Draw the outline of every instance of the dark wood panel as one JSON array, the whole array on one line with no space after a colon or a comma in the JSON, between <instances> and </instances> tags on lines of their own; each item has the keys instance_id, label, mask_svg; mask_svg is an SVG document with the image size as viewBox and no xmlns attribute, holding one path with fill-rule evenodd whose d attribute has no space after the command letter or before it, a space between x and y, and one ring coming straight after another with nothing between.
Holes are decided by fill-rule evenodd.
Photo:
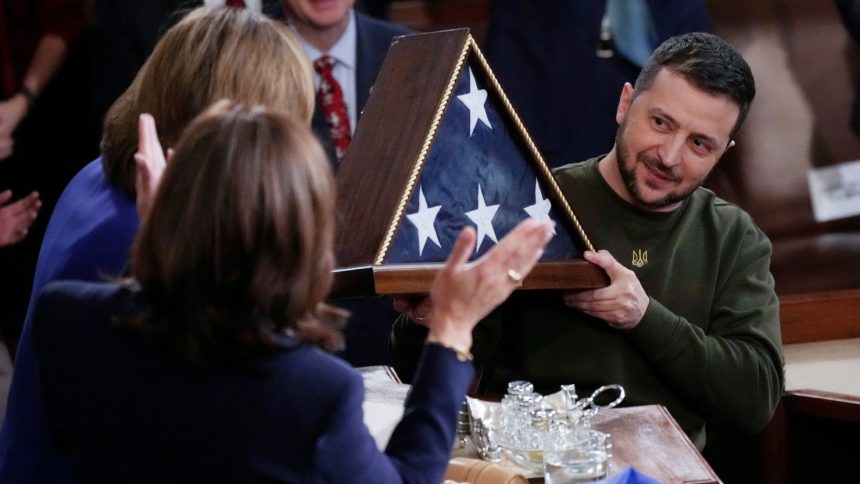
<instances>
[{"instance_id":1,"label":"dark wood panel","mask_svg":"<svg viewBox=\"0 0 860 484\"><path fill-rule=\"evenodd\" d=\"M612 466L616 471L631 466L644 473L665 483L717 483L721 481L666 409L658 405L647 405L607 410L599 412L593 420L593 428L610 433L613 446Z\"/></svg>"},{"instance_id":2,"label":"dark wood panel","mask_svg":"<svg viewBox=\"0 0 860 484\"><path fill-rule=\"evenodd\" d=\"M786 392L784 399L786 411L792 414L800 414L821 417L850 422L860 423L860 397L809 389L810 390L798 390Z\"/></svg>"},{"instance_id":3,"label":"dark wood panel","mask_svg":"<svg viewBox=\"0 0 860 484\"><path fill-rule=\"evenodd\" d=\"M769 484L819 482L856 482L857 472L856 454L858 445L855 437L860 421L860 398L828 392L808 389L786 392L771 421L759 436L758 451L761 463L758 478L748 482L760 482ZM845 476L852 476L848 481Z\"/></svg>"},{"instance_id":4,"label":"dark wood panel","mask_svg":"<svg viewBox=\"0 0 860 484\"><path fill-rule=\"evenodd\" d=\"M857 482L860 475L860 462L857 458L860 453L860 445L857 436L860 431L860 398L812 390L798 390L786 393L783 401L785 406L786 464L785 474L788 478L785 482L803 484L810 482Z\"/></svg>"},{"instance_id":5,"label":"dark wood panel","mask_svg":"<svg viewBox=\"0 0 860 484\"><path fill-rule=\"evenodd\" d=\"M344 266L370 264L378 251L416 161L446 87L453 74L459 57L467 41L469 33L467 29L401 37L394 40L380 71L351 143L338 171L336 179L339 200L338 227L336 238L337 261Z\"/></svg>"},{"instance_id":6,"label":"dark wood panel","mask_svg":"<svg viewBox=\"0 0 860 484\"><path fill-rule=\"evenodd\" d=\"M447 29L468 27L479 44L483 44L489 21L490 0L402 0L391 3L388 9L389 18L396 23L407 26L418 31L426 32Z\"/></svg>"},{"instance_id":7,"label":"dark wood panel","mask_svg":"<svg viewBox=\"0 0 860 484\"><path fill-rule=\"evenodd\" d=\"M803 294L785 295L780 297L780 314L783 344L787 344L860 337L860 288L849 290Z\"/></svg>"},{"instance_id":8,"label":"dark wood panel","mask_svg":"<svg viewBox=\"0 0 860 484\"><path fill-rule=\"evenodd\" d=\"M781 484L787 482L787 464L786 460L787 452L786 423L786 415L784 401L780 401L771 420L765 429L756 436L756 450L758 466L753 471L761 484Z\"/></svg>"}]
</instances>

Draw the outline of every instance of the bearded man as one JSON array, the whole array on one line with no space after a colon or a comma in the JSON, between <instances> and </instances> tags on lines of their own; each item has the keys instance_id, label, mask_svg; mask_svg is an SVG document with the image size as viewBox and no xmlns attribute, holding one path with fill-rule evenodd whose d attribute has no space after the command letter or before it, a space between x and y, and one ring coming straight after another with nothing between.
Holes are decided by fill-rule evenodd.
<instances>
[{"instance_id":1,"label":"bearded man","mask_svg":"<svg viewBox=\"0 0 860 484\"><path fill-rule=\"evenodd\" d=\"M705 427L753 435L769 422L782 394L784 380L777 296L770 271L771 243L747 213L700 186L723 154L731 148L756 92L750 68L740 55L717 36L695 32L671 38L655 50L633 86L624 85L616 113L619 126L614 147L606 156L557 168L555 179L600 252L585 252L584 258L605 270L611 281L608 287L564 294L532 291L517 293L475 329L473 351L480 374L476 394L502 394L509 380L530 380L541 393L556 392L561 384L575 383L581 396L602 385L619 382L626 390L625 405L663 404L701 451L707 443ZM432 308L426 300L416 304L398 301L402 314L392 332L392 349L397 371L408 379L420 347L421 321Z\"/></svg>"}]
</instances>

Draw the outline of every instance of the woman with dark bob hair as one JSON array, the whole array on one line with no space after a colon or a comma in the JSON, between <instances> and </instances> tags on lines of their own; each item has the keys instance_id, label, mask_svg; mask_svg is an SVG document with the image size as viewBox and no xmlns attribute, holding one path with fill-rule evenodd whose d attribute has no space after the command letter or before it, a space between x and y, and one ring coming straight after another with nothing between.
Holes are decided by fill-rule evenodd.
<instances>
[{"instance_id":1,"label":"woman with dark bob hair","mask_svg":"<svg viewBox=\"0 0 860 484\"><path fill-rule=\"evenodd\" d=\"M34 331L43 384L47 420L55 446L70 456L76 477L80 482L417 482L440 483L454 438L457 412L474 371L468 357L474 326L517 287L507 272L529 273L553 233L549 224L526 220L480 260L467 264L477 237L472 229L464 229L431 289L432 311L425 321L430 332L402 419L382 454L362 421L363 384L360 376L347 364L322 350L338 347L344 314L322 302L330 289L333 268L334 184L324 153L307 127L271 110L234 104L222 101L195 120L180 139L151 204L145 200L159 177L160 156L151 119L143 118L138 195L144 221L132 251L132 278L120 284L63 282L48 285L35 306Z\"/></svg>"}]
</instances>

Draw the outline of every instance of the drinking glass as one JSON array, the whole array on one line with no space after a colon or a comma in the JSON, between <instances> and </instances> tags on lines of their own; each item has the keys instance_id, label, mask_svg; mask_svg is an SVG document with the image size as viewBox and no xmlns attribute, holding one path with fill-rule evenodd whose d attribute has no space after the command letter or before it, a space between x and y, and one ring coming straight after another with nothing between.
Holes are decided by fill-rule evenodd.
<instances>
[{"instance_id":1,"label":"drinking glass","mask_svg":"<svg viewBox=\"0 0 860 484\"><path fill-rule=\"evenodd\" d=\"M564 434L549 447L544 450L544 478L546 484L566 484L592 481L602 479L607 475L611 453L611 446L608 434L590 429L579 429Z\"/></svg>"}]
</instances>

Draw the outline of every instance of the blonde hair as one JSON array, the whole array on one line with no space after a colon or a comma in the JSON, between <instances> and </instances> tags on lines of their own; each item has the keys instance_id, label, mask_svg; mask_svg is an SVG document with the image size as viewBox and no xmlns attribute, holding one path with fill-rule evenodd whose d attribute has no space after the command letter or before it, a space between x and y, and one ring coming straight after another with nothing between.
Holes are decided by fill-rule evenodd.
<instances>
[{"instance_id":1,"label":"blonde hair","mask_svg":"<svg viewBox=\"0 0 860 484\"><path fill-rule=\"evenodd\" d=\"M174 146L183 130L192 119L217 100L228 98L244 104L271 107L304 124L309 124L314 108L314 90L311 66L298 39L285 25L244 9L220 8L199 8L192 11L166 32L128 89L111 107L106 116L102 145L104 170L108 180L134 197L135 166L133 156L137 148L137 126L139 113L152 113L158 127L160 139L165 147Z\"/></svg>"}]
</instances>

